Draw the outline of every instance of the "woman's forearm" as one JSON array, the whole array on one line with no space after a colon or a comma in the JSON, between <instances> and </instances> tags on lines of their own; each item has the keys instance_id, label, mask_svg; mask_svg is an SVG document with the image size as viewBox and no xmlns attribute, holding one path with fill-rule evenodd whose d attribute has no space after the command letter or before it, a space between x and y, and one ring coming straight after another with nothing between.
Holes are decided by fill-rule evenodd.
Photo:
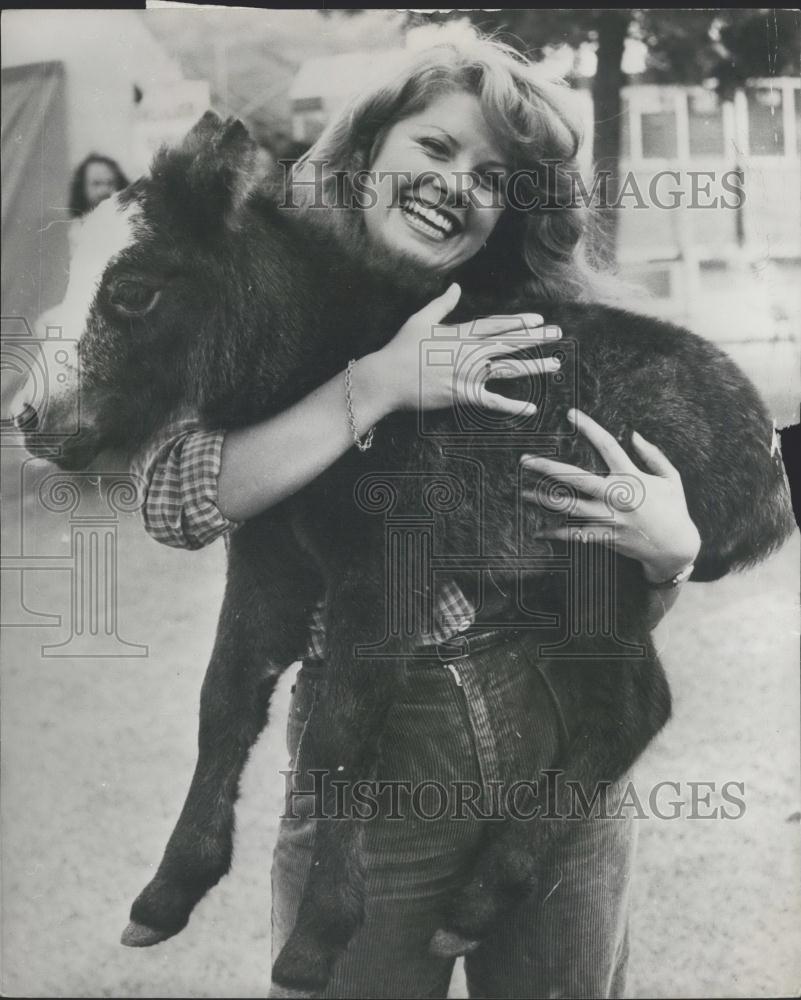
<instances>
[{"instance_id":1,"label":"woman's forearm","mask_svg":"<svg viewBox=\"0 0 801 1000\"><path fill-rule=\"evenodd\" d=\"M289 409L253 427L227 432L223 443L216 501L220 513L231 521L246 521L312 482L354 444L345 399L344 373L338 375ZM456 363L420 366L420 343L430 337L434 326L440 326L458 303L460 288L454 284L410 317L387 346L357 361L353 370L353 401L357 433L362 436L383 417L396 410L440 409L459 403L475 405L476 389L474 382L458 376ZM506 332L518 334L522 324L533 330L542 325L542 316L523 314L519 316L494 316L482 318L470 325L471 347L487 362L510 351L500 336ZM517 416L533 409L533 405L506 398L503 394L484 390L481 405ZM557 370L552 358L518 362L524 371L540 375ZM500 378L518 377L521 371L506 367ZM461 343L460 327L451 327L453 340ZM473 367L483 372L484 364Z\"/></svg>"},{"instance_id":2,"label":"woman's forearm","mask_svg":"<svg viewBox=\"0 0 801 1000\"><path fill-rule=\"evenodd\" d=\"M342 372L286 410L256 425L228 432L223 445L216 503L222 514L231 521L244 521L260 513L301 489L320 475L354 444L346 403L344 376ZM356 426L360 437L393 409L394 405L382 387L387 381L376 369L376 355L368 355L355 363L352 374L352 396Z\"/></svg>"}]
</instances>

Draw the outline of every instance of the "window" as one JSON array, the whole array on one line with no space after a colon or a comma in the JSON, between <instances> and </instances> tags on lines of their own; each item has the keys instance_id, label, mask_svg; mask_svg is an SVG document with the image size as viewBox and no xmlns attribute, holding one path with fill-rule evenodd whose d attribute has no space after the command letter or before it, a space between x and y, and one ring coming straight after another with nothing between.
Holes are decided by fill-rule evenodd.
<instances>
[{"instance_id":1,"label":"window","mask_svg":"<svg viewBox=\"0 0 801 1000\"><path fill-rule=\"evenodd\" d=\"M300 98L292 100L292 110L295 112L321 111L323 107L322 97L311 97L309 98Z\"/></svg>"},{"instance_id":2,"label":"window","mask_svg":"<svg viewBox=\"0 0 801 1000\"><path fill-rule=\"evenodd\" d=\"M795 89L794 92L795 113L796 127L796 152L801 156L801 89Z\"/></svg>"},{"instance_id":3,"label":"window","mask_svg":"<svg viewBox=\"0 0 801 1000\"><path fill-rule=\"evenodd\" d=\"M724 129L722 107L717 95L711 91L699 90L688 94L688 116L689 150L691 157L705 158L724 156L725 150Z\"/></svg>"},{"instance_id":4,"label":"window","mask_svg":"<svg viewBox=\"0 0 801 1000\"><path fill-rule=\"evenodd\" d=\"M677 136L676 121L674 111L664 111L644 112L641 116L642 153L644 159L674 159L677 155Z\"/></svg>"},{"instance_id":5,"label":"window","mask_svg":"<svg viewBox=\"0 0 801 1000\"><path fill-rule=\"evenodd\" d=\"M654 264L621 266L621 272L625 280L640 286L656 299L670 300L674 292L674 284L673 267L668 263L653 262Z\"/></svg>"},{"instance_id":6,"label":"window","mask_svg":"<svg viewBox=\"0 0 801 1000\"><path fill-rule=\"evenodd\" d=\"M621 159L627 160L631 158L631 140L629 116L629 102L627 96L622 96L621 103L620 153Z\"/></svg>"},{"instance_id":7,"label":"window","mask_svg":"<svg viewBox=\"0 0 801 1000\"><path fill-rule=\"evenodd\" d=\"M747 96L750 154L755 155L784 155L783 103L782 92L779 88L760 87L747 90Z\"/></svg>"}]
</instances>

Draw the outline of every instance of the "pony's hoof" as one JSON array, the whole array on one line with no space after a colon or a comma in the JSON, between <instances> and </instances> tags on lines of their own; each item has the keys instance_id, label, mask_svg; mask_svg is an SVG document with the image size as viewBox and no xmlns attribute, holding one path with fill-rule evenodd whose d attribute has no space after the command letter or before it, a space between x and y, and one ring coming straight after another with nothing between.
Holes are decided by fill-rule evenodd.
<instances>
[{"instance_id":1,"label":"pony's hoof","mask_svg":"<svg viewBox=\"0 0 801 1000\"><path fill-rule=\"evenodd\" d=\"M317 1000L321 994L283 986L273 983L268 994L270 1000L301 1000Z\"/></svg>"},{"instance_id":2,"label":"pony's hoof","mask_svg":"<svg viewBox=\"0 0 801 1000\"><path fill-rule=\"evenodd\" d=\"M135 948L148 947L159 943L173 936L173 932L155 929L132 920L122 933L120 941L122 945Z\"/></svg>"},{"instance_id":3,"label":"pony's hoof","mask_svg":"<svg viewBox=\"0 0 801 1000\"><path fill-rule=\"evenodd\" d=\"M430 951L437 956L445 958L453 958L469 954L479 946L480 941L466 938L454 931L439 928L430 941Z\"/></svg>"}]
</instances>

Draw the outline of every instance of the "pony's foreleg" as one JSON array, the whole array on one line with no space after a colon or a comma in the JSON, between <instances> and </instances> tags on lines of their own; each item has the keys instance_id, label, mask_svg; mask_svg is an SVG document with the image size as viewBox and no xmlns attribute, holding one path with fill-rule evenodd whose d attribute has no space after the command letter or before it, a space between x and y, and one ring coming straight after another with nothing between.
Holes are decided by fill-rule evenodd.
<instances>
[{"instance_id":1,"label":"pony's foreleg","mask_svg":"<svg viewBox=\"0 0 801 1000\"><path fill-rule=\"evenodd\" d=\"M309 588L315 586L313 574L304 573L302 556L291 546L286 530L280 540L273 535L271 546L263 530L251 539L239 537L230 552L228 580L215 645L201 692L197 764L187 797L156 874L133 903L129 923L120 939L126 946L141 947L155 944L181 931L198 901L228 872L231 863L234 827L234 807L238 794L240 777L251 749L266 724L270 700L280 673L302 653L306 635ZM265 580L264 571L274 570Z\"/></svg>"}]
</instances>

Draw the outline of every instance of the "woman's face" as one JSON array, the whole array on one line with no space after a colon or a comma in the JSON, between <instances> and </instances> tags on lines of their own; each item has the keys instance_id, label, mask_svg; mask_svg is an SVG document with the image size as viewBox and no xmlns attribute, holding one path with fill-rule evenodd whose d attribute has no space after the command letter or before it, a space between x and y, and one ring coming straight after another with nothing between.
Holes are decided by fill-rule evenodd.
<instances>
[{"instance_id":1,"label":"woman's face","mask_svg":"<svg viewBox=\"0 0 801 1000\"><path fill-rule=\"evenodd\" d=\"M116 177L114 171L105 163L98 161L92 161L86 168L84 179L86 200L90 208L94 208L104 200L114 194L116 189Z\"/></svg>"},{"instance_id":2,"label":"woman's face","mask_svg":"<svg viewBox=\"0 0 801 1000\"><path fill-rule=\"evenodd\" d=\"M502 214L498 180L508 167L485 119L478 99L462 91L442 95L422 111L396 123L388 132L371 166L375 182L375 205L363 200L365 224L369 237L393 252L407 255L440 272L448 272L470 259L486 242Z\"/></svg>"}]
</instances>

